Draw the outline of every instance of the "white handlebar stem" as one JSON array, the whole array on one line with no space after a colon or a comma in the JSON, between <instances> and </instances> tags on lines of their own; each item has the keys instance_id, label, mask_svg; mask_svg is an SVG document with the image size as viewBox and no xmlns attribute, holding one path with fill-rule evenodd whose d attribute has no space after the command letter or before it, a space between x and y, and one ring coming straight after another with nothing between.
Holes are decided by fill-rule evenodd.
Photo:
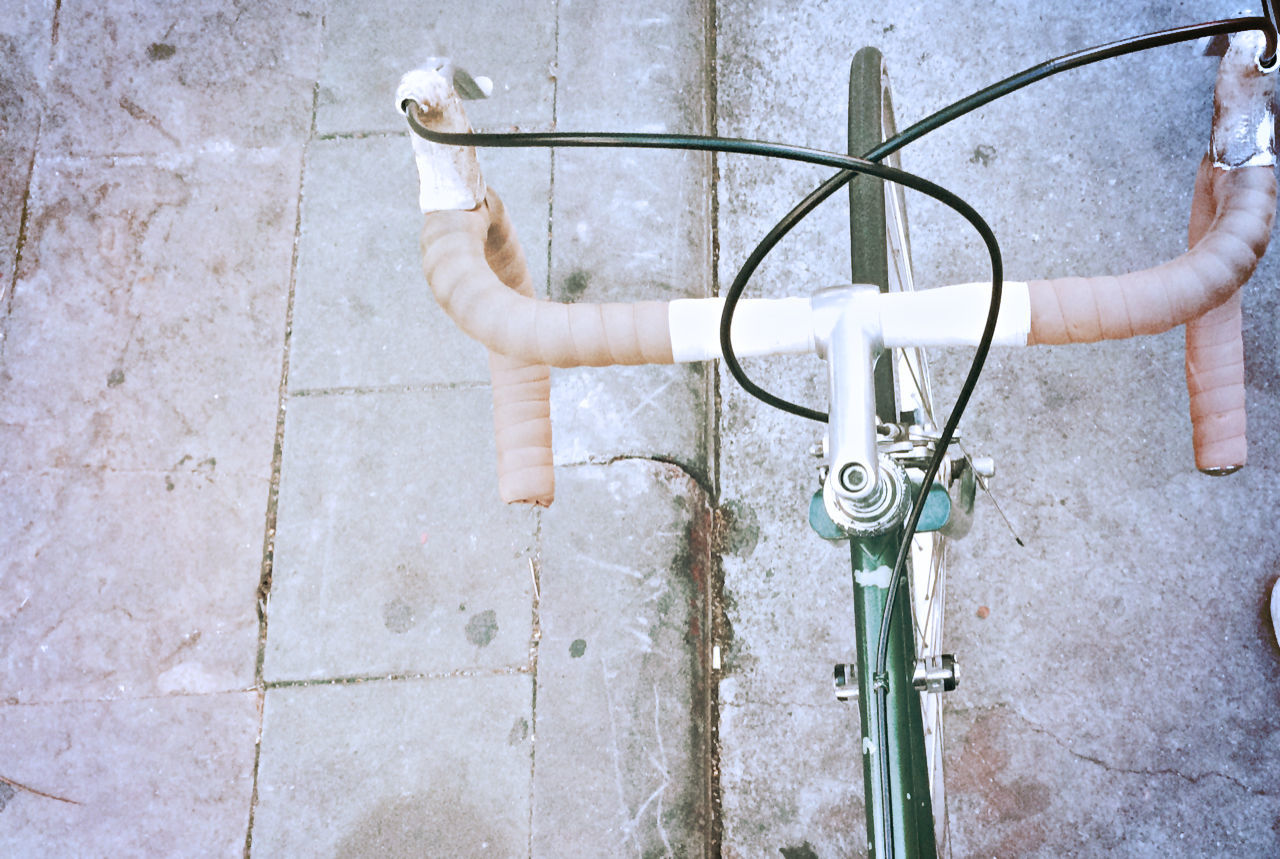
<instances>
[{"instance_id":1,"label":"white handlebar stem","mask_svg":"<svg viewBox=\"0 0 1280 859\"><path fill-rule=\"evenodd\" d=\"M878 521L899 494L881 486L886 479L892 485L894 476L882 468L877 450L873 373L877 355L885 348L976 346L981 341L990 311L991 283L969 283L915 292L882 293L873 285L852 285L822 290L810 299L748 299L736 305L731 334L735 353L741 357L775 354L816 353L828 362L829 406L827 457L829 471L823 490L824 503L834 521ZM675 361L700 361L721 357L720 328L724 299L687 299L670 302L668 311L672 356ZM1004 283L992 342L996 345L1026 346L1031 326L1029 293L1025 282Z\"/></svg>"},{"instance_id":2,"label":"white handlebar stem","mask_svg":"<svg viewBox=\"0 0 1280 859\"><path fill-rule=\"evenodd\" d=\"M985 325L991 298L991 283L968 283L912 292L859 294L850 299L879 343L890 348L978 345ZM811 299L787 298L783 299L744 299L736 305L731 336L735 354L741 357L781 354L804 354L817 352L817 335L824 323L817 317ZM722 357L719 330L724 298L674 300L668 305L673 358L678 362L704 361ZM1026 282L1004 282L993 345L1026 346L1030 328L1030 305Z\"/></svg>"}]
</instances>

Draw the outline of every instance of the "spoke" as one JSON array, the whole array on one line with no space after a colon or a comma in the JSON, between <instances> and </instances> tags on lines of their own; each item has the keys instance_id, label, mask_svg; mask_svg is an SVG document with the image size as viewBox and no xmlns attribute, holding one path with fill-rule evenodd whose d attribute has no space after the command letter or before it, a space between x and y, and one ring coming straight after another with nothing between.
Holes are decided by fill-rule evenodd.
<instances>
[{"instance_id":1,"label":"spoke","mask_svg":"<svg viewBox=\"0 0 1280 859\"><path fill-rule=\"evenodd\" d=\"M913 587L917 596L912 614L916 632L917 651L919 656L930 656L938 654L944 604L943 599L945 584L944 578L946 543L931 534L919 539L913 547ZM916 577L916 572L926 565L927 571L924 576Z\"/></svg>"}]
</instances>

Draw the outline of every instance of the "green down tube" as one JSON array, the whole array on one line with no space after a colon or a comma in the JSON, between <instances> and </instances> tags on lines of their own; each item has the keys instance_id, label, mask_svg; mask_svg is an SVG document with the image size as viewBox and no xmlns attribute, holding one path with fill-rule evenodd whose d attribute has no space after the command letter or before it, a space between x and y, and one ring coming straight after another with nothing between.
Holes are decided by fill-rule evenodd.
<instances>
[{"instance_id":1,"label":"green down tube","mask_svg":"<svg viewBox=\"0 0 1280 859\"><path fill-rule=\"evenodd\" d=\"M936 856L919 694L911 684L915 658L909 591L906 581L899 584L891 623L887 665L888 694L887 698L888 720L891 826L886 819L877 767L880 754L873 716L879 704L874 689L874 665L889 582L899 545L900 533L896 532L860 540L850 539L854 594L862 752L870 857L886 856L885 843L891 830L896 859Z\"/></svg>"}]
</instances>

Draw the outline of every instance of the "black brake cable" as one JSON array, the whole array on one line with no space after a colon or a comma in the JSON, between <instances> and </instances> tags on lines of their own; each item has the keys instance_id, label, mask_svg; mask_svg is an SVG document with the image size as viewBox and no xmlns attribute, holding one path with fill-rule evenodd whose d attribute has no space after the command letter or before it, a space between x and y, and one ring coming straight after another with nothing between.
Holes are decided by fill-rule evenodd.
<instances>
[{"instance_id":1,"label":"black brake cable","mask_svg":"<svg viewBox=\"0 0 1280 859\"><path fill-rule=\"evenodd\" d=\"M1267 37L1266 48L1258 62L1261 69L1269 71L1275 69L1276 63L1279 58L1277 51L1277 41L1280 37L1276 28L1280 26L1280 9L1276 0L1262 0L1263 17L1266 23L1263 29Z\"/></svg>"},{"instance_id":2,"label":"black brake cable","mask_svg":"<svg viewBox=\"0 0 1280 859\"><path fill-rule=\"evenodd\" d=\"M1029 68L974 93L922 119L865 153L865 159L876 162L936 129L1003 96L1055 74L1119 56L1191 40L1247 30L1262 30L1267 40L1266 56L1276 56L1276 32L1266 17L1245 17L1177 28L1139 36L1064 55ZM767 404L796 415L826 422L826 414L782 399L754 383L739 364L729 336L735 307L746 285L766 255L807 215L852 179L854 174L842 172L826 180L780 220L748 255L726 294L721 323L721 343L725 365L743 389ZM906 524L884 606L873 673L882 678L887 668L887 651L892 614L898 590L923 505L916 504ZM922 486L929 486L937 474L958 421L976 385L979 356L984 360L994 331L993 323L981 340L971 368L929 464ZM887 750L886 687L876 684L877 704L876 724L879 747ZM879 784L888 827L892 829L889 776L886 758L879 756ZM892 837L888 843L892 856Z\"/></svg>"},{"instance_id":3,"label":"black brake cable","mask_svg":"<svg viewBox=\"0 0 1280 859\"><path fill-rule=\"evenodd\" d=\"M1267 35L1267 51L1274 51L1275 39L1266 17L1256 16L1210 22L1151 33L1068 54L1028 68L957 101L920 120L867 152L862 158L875 163L928 133L997 99L1055 74L1126 54L1200 38L1248 30L1263 30ZM842 171L826 180L779 220L749 254L725 294L720 333L725 366L734 378L749 394L782 411L823 423L827 421L827 413L788 401L769 392L750 379L740 365L730 340L731 321L739 298L762 261L799 222L852 179L854 174Z\"/></svg>"},{"instance_id":4,"label":"black brake cable","mask_svg":"<svg viewBox=\"0 0 1280 859\"><path fill-rule=\"evenodd\" d=\"M1002 293L1003 271L998 243L992 230L976 211L958 196L925 179L895 168L846 155L766 142L682 135L583 133L564 132L499 134L473 133L457 134L434 132L422 126L414 116L412 108L405 114L413 131L428 140L445 144L511 147L524 146L616 147L663 148L702 151L718 151L762 155L838 167L847 175L868 174L912 188L933 198L953 209L972 225L984 241L991 258L991 300L982 336L956 405L946 423L937 444L937 451L946 451L976 383L992 341ZM876 689L879 708L876 720L880 748L887 751L887 722L882 716L888 689L877 682ZM885 797L887 831L892 832L891 808L888 803L889 777L883 754L878 756L881 792ZM903 547L909 547L924 505L914 504L905 526ZM942 457L935 453L926 469L922 486L930 486L941 465ZM904 565L905 550L900 549L887 599L891 602L896 594L897 577ZM726 333L722 316L721 338L724 344ZM885 626L882 621L881 642L883 647ZM820 413L817 419L825 421L826 416Z\"/></svg>"},{"instance_id":5,"label":"black brake cable","mask_svg":"<svg viewBox=\"0 0 1280 859\"><path fill-rule=\"evenodd\" d=\"M1030 68L994 84L923 119L867 153L868 160L878 160L936 128L1002 96L1057 73L1110 58L1188 40L1246 30L1262 30L1265 36L1264 66L1275 62L1277 51L1277 31L1270 17L1253 17L1206 23L1140 36L1069 54ZM890 626L900 583L904 576L906 562L924 505L916 502L906 522L885 600L874 665L873 682L877 704L875 716L878 746L885 751L877 757L878 781L886 822L888 858L894 853L890 775L886 759L888 747L887 698L887 661ZM939 470L961 414L967 405L993 337L997 303L998 280L993 289L993 306L970 369L920 485L928 488ZM852 174L837 174L809 195L770 232L774 244L817 205L853 178ZM727 296L724 314L731 317L737 296ZM990 246L993 268L999 265L998 249ZM761 260L772 245L757 257Z\"/></svg>"},{"instance_id":6,"label":"black brake cable","mask_svg":"<svg viewBox=\"0 0 1280 859\"><path fill-rule=\"evenodd\" d=\"M762 156L839 168L842 174L852 175L867 174L911 188L955 209L973 211L956 195L930 181L903 170L850 155L767 141L699 135L595 132L510 132L498 133L478 132L454 133L433 131L420 124L412 108L406 114L409 125L416 134L430 141L441 144L503 148L633 148L717 152Z\"/></svg>"},{"instance_id":7,"label":"black brake cable","mask_svg":"<svg viewBox=\"0 0 1280 859\"><path fill-rule=\"evenodd\" d=\"M432 141L446 144L509 147L531 146L542 147L636 147L728 152L772 156L790 160L840 167L843 175L869 174L920 191L953 209L975 228L985 243L991 256L992 282L991 301L981 340L956 406L949 417L938 442L938 451L946 451L976 382L992 340L1002 293L1002 265L998 243L990 227L973 208L955 194L929 181L902 170L851 156L768 142L687 135L628 134L555 132L539 133L444 133L431 131L418 122L411 107L405 114L414 133ZM935 454L926 470L922 486L930 486L939 469L942 458ZM909 515L905 533L913 535L924 506L916 503ZM887 750L887 725L881 711L876 719L881 749ZM895 567L895 578L886 597L891 601L896 593L896 578L906 556L900 551ZM888 774L883 755L879 755L882 793L888 795ZM722 316L721 329L722 346L727 340L726 316ZM877 684L878 700L883 701L888 691ZM891 833L892 814L887 812L885 820ZM826 414L816 413L815 419L825 421ZM908 535L903 546L910 546Z\"/></svg>"},{"instance_id":8,"label":"black brake cable","mask_svg":"<svg viewBox=\"0 0 1280 859\"><path fill-rule=\"evenodd\" d=\"M997 240L984 220L959 197L920 177L875 163L919 137L1005 95L1060 72L1131 53L1199 38L1249 30L1262 30L1266 38L1266 58L1277 55L1277 32L1269 18L1255 16L1206 23L1148 34L1069 54L1024 70L937 111L874 148L862 159L799 147L763 142L690 135L537 133L492 134L482 133L451 134L431 132L416 121L412 109L405 114L414 133L441 144L505 147L629 147L676 149L761 155L842 168L790 211L754 248L726 294L719 332L725 364L745 391L778 409L826 423L827 414L781 399L753 383L739 365L730 338L732 316L742 290L763 259L795 225L856 175L868 174L918 190L956 210L978 230L988 248L992 266L991 302L984 330L970 368L923 477L922 486L931 486L970 398L992 342L1002 290L1002 264ZM907 519L886 598L875 662L876 717L878 740L883 753L879 755L880 787L889 830L888 853L893 853L892 821L887 760L887 682L884 678L892 610L923 505L915 503Z\"/></svg>"}]
</instances>

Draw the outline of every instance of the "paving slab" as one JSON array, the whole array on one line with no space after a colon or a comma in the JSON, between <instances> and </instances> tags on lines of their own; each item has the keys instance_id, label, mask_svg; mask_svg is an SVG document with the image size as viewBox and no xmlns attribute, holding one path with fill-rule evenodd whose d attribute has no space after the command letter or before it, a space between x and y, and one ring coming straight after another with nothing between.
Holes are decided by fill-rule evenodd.
<instances>
[{"instance_id":1,"label":"paving slab","mask_svg":"<svg viewBox=\"0 0 1280 859\"><path fill-rule=\"evenodd\" d=\"M805 844L816 856L857 855L866 849L857 705L837 702L831 682L832 665L855 660L852 592L847 545L822 541L807 525L807 499L817 487L816 460L805 453L817 438L815 429L749 399L739 389L722 388L723 517L726 535L722 565L727 634L723 677L719 687L720 777L724 856L772 855L785 848L805 857ZM784 394L814 403L802 383L781 386Z\"/></svg>"},{"instance_id":2,"label":"paving slab","mask_svg":"<svg viewBox=\"0 0 1280 859\"><path fill-rule=\"evenodd\" d=\"M58 5L56 40L46 99L59 109L46 112L44 135L51 150L74 155L95 154L177 153L199 148L271 147L302 140L308 132L319 53L322 16L307 3L273 0L235 9L211 0L175 6L129 2L85 2L70 0Z\"/></svg>"},{"instance_id":3,"label":"paving slab","mask_svg":"<svg viewBox=\"0 0 1280 859\"><path fill-rule=\"evenodd\" d=\"M856 704L832 709L826 696L811 701L791 701L735 703L731 680L721 685L720 730L736 741L722 748L719 760L722 787L721 802L725 828L721 855L734 859L757 856L832 857L855 856L865 852L866 840L861 793L862 764ZM786 753L775 752L773 737L781 733L788 737L790 747Z\"/></svg>"},{"instance_id":4,"label":"paving slab","mask_svg":"<svg viewBox=\"0 0 1280 859\"><path fill-rule=\"evenodd\" d=\"M590 150L561 149L556 152L553 232L552 297L560 301L665 299L710 295L711 158L705 153L626 149ZM577 0L561 5L556 110L557 127L566 131L636 131L699 134L708 129L710 109L707 93L706 10L702 4L670 0L628 10L595 0Z\"/></svg>"},{"instance_id":5,"label":"paving slab","mask_svg":"<svg viewBox=\"0 0 1280 859\"><path fill-rule=\"evenodd\" d=\"M617 457L643 456L676 462L707 485L713 471L709 455L713 442L713 429L709 419L713 401L706 365L693 365L587 368L553 371L551 394L553 460L560 465L606 462Z\"/></svg>"},{"instance_id":6,"label":"paving slab","mask_svg":"<svg viewBox=\"0 0 1280 859\"><path fill-rule=\"evenodd\" d=\"M626 150L562 150L555 152L550 296L561 301L665 300L711 295L711 159L705 154ZM666 1L629 9L599 2L571 2L560 5L556 116L558 129L705 133L709 123L707 34L708 14L704 4ZM708 486L712 481L710 381L708 367L640 368L602 372L583 369L556 373L553 382L553 426L558 427L555 456L561 462L598 461L639 452L680 463Z\"/></svg>"},{"instance_id":7,"label":"paving slab","mask_svg":"<svg viewBox=\"0 0 1280 859\"><path fill-rule=\"evenodd\" d=\"M807 525L807 503L818 484L816 461L806 453L813 433L801 424L754 402L746 403L741 391L731 391L724 396L723 425L727 428L747 419L756 430L723 450L727 466L736 472L724 477L734 494L721 508L727 534L722 563L725 579L725 604L731 620L731 638L726 643L726 665L733 684L722 689L722 704L830 703L833 718L840 719L830 678L832 665L852 658L853 621L847 544L823 541ZM753 464L771 462L768 471Z\"/></svg>"},{"instance_id":8,"label":"paving slab","mask_svg":"<svg viewBox=\"0 0 1280 859\"><path fill-rule=\"evenodd\" d=\"M33 181L27 236L13 300L0 386L0 428L10 467L102 467L165 470L203 465L227 473L265 478L270 475L293 241L300 149L181 156L163 165L134 160L40 158Z\"/></svg>"},{"instance_id":9,"label":"paving slab","mask_svg":"<svg viewBox=\"0 0 1280 859\"><path fill-rule=\"evenodd\" d=\"M0 852L7 856L242 856L254 768L254 741L259 719L258 696L253 691L205 696L169 696L138 700L90 701L31 706L0 705L0 775L31 790L0 782Z\"/></svg>"},{"instance_id":10,"label":"paving slab","mask_svg":"<svg viewBox=\"0 0 1280 859\"><path fill-rule=\"evenodd\" d=\"M533 763L532 678L521 674L340 685L320 685L273 688L267 692L256 812L252 837L253 856L381 857L523 855L529 853L530 782Z\"/></svg>"},{"instance_id":11,"label":"paving slab","mask_svg":"<svg viewBox=\"0 0 1280 859\"><path fill-rule=\"evenodd\" d=\"M675 466L644 460L622 460L609 465L561 469L558 502L542 515L538 613L539 628L532 854L540 856L701 855L709 812L706 800L708 737L706 720L708 637L706 613L711 513L707 498L694 480Z\"/></svg>"},{"instance_id":12,"label":"paving slab","mask_svg":"<svg viewBox=\"0 0 1280 859\"><path fill-rule=\"evenodd\" d=\"M0 473L0 509L4 510L0 542L5 548L0 577L0 701L15 703L133 697L183 692L202 694L247 688L253 684L258 625L253 602L261 566L261 532L267 482L192 465L168 471L123 473L88 469Z\"/></svg>"},{"instance_id":13,"label":"paving slab","mask_svg":"<svg viewBox=\"0 0 1280 859\"><path fill-rule=\"evenodd\" d=\"M300 151L217 153L171 159L165 167L133 160L40 158L33 181L27 237L8 324L0 412L7 455L3 470L6 519L4 697L25 701L244 688L252 683L257 624L253 595L260 575L262 519L266 508L277 405ZM255 237L242 253L206 240L210 229L227 239ZM236 205L250 187L265 193L250 205ZM66 588L69 568L92 587Z\"/></svg>"},{"instance_id":14,"label":"paving slab","mask_svg":"<svg viewBox=\"0 0 1280 859\"><path fill-rule=\"evenodd\" d=\"M436 303L421 269L418 235L423 221L417 205L417 175L408 131L367 138L317 140L307 149L289 380L292 391L488 381L488 366L484 348L463 334ZM503 196L512 213L536 285L545 284L550 156L544 151L515 151L486 168L486 178Z\"/></svg>"},{"instance_id":15,"label":"paving slab","mask_svg":"<svg viewBox=\"0 0 1280 859\"><path fill-rule=\"evenodd\" d=\"M271 681L393 674L438 674L528 666L532 629L534 513L526 507L503 507L497 496L488 389L295 397L288 408L264 674Z\"/></svg>"},{"instance_id":16,"label":"paving slab","mask_svg":"<svg viewBox=\"0 0 1280 859\"><path fill-rule=\"evenodd\" d=\"M491 77L496 87L490 99L467 104L468 115L477 130L548 130L552 124L556 84L557 4L552 0L510 0L461 12L455 3L437 0L417 4L410 10L390 0L359 3L335 3L326 13L325 57L320 74L315 128L320 135L378 131L401 132L405 122L393 109L395 88L402 74L432 57L449 57L475 75Z\"/></svg>"}]
</instances>

